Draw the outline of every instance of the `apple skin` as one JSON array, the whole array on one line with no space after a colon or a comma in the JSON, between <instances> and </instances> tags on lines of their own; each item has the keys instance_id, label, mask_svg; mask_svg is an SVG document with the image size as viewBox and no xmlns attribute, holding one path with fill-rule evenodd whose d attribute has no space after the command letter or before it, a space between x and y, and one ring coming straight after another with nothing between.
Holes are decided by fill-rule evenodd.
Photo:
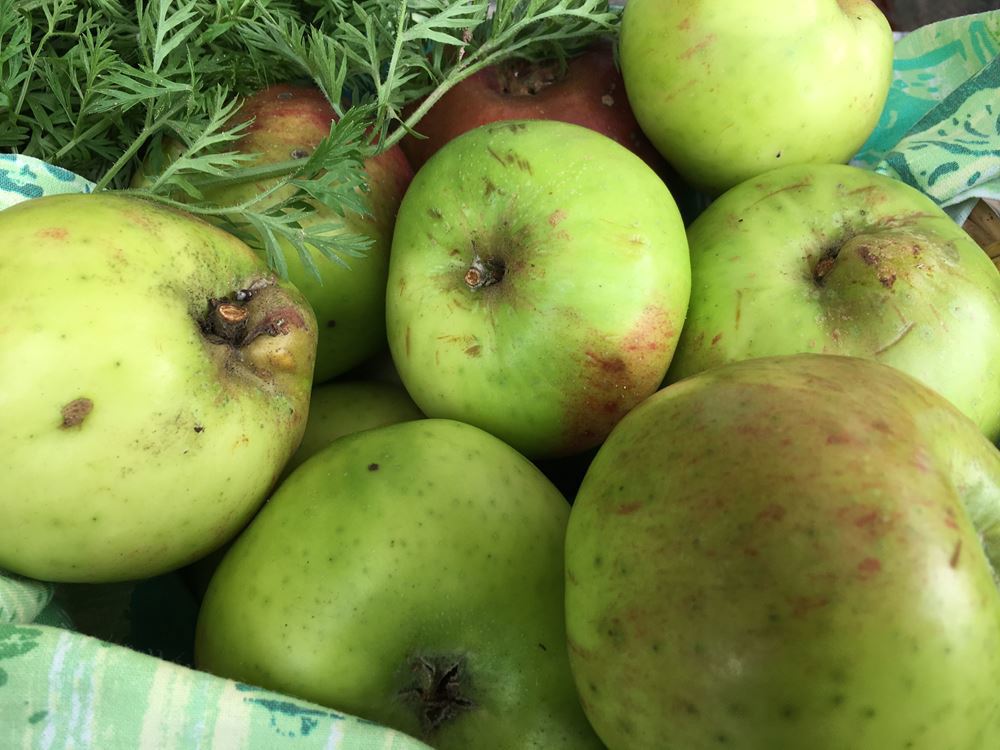
<instances>
[{"instance_id":1,"label":"apple skin","mask_svg":"<svg viewBox=\"0 0 1000 750\"><path fill-rule=\"evenodd\" d=\"M573 672L589 719L610 750L731 748L735 750L931 750L1000 748L1000 596L991 566L1000 565L1000 452L942 397L893 368L859 358L803 354L744 361L712 369L663 389L625 416L600 449L575 500L566 537L567 619ZM977 529L992 552L987 559Z\"/></svg>"},{"instance_id":2,"label":"apple skin","mask_svg":"<svg viewBox=\"0 0 1000 750\"><path fill-rule=\"evenodd\" d=\"M561 750L601 747L583 715L569 669L563 615L563 540L570 506L532 464L496 438L462 422L429 419L384 426L342 437L304 463L285 481L223 559L208 588L197 626L195 657L198 668L294 695L404 731L440 750ZM454 680L446 683L454 697L473 702L463 709L446 700L425 712L407 698L422 675L421 658L428 665L459 665Z\"/></svg>"},{"instance_id":3,"label":"apple skin","mask_svg":"<svg viewBox=\"0 0 1000 750\"><path fill-rule=\"evenodd\" d=\"M316 323L308 303L291 285L277 280L253 251L230 234L183 213L121 195L101 193L43 197L0 211L0 274L13 282L0 287L0 302L12 323L0 328L0 466L5 485L0 511L0 568L45 580L87 582L132 580L162 573L205 555L237 533L257 510L300 441L306 422L316 344ZM218 325L206 333L210 312L241 307L249 315L244 325L259 336L230 335ZM233 302L236 291L255 289L246 303ZM229 308L211 301L229 298Z\"/></svg>"},{"instance_id":4,"label":"apple skin","mask_svg":"<svg viewBox=\"0 0 1000 750\"><path fill-rule=\"evenodd\" d=\"M689 298L690 272L686 239L680 215L666 186L643 161L612 140L584 127L553 121L531 120L489 124L465 133L446 145L419 170L401 205L393 241L386 301L390 353L408 393L427 416L461 420L488 430L533 459L575 454L599 444L622 415L658 388L674 350ZM492 277L497 283L476 284Z\"/></svg>"},{"instance_id":5,"label":"apple skin","mask_svg":"<svg viewBox=\"0 0 1000 750\"><path fill-rule=\"evenodd\" d=\"M923 193L899 181L847 165L802 165L779 168L735 187L718 199L688 228L692 268L692 293L687 319L667 377L668 383L722 363L754 357L809 352L849 355L875 359L901 369L947 397L991 438L1000 437L1000 272L975 242Z\"/></svg>"},{"instance_id":6,"label":"apple skin","mask_svg":"<svg viewBox=\"0 0 1000 750\"><path fill-rule=\"evenodd\" d=\"M873 131L883 108L892 78L893 36L885 17L870 0L706 0L694 4L678 0L629 0L624 9L620 40L621 67L629 102L642 129L659 151L691 185L715 194L784 163L847 163Z\"/></svg>"},{"instance_id":7,"label":"apple skin","mask_svg":"<svg viewBox=\"0 0 1000 750\"><path fill-rule=\"evenodd\" d=\"M615 64L612 40L604 38L597 41L583 52L567 61L565 69L561 72L558 61L531 62L526 60L513 59L487 67L467 77L444 94L417 123L415 129L423 138L408 134L400 141L400 145L416 171L445 144L459 135L478 126L499 121L537 119L564 121L590 128L607 136L634 152L658 172L666 168L663 159L642 132L629 106L621 75ZM418 103L407 106L406 111L412 112Z\"/></svg>"},{"instance_id":8,"label":"apple skin","mask_svg":"<svg viewBox=\"0 0 1000 750\"><path fill-rule=\"evenodd\" d=\"M402 386L384 382L355 380L339 380L315 387L311 395L308 419L303 437L298 449L285 467L286 475L306 460L340 437L371 428L422 418L424 416Z\"/></svg>"},{"instance_id":9,"label":"apple skin","mask_svg":"<svg viewBox=\"0 0 1000 750\"><path fill-rule=\"evenodd\" d=\"M329 260L313 248L310 256L320 271L319 280L301 261L296 251L286 242L280 241L288 267L288 277L311 303L320 326L314 381L320 384L342 374L385 349L385 287L393 227L399 204L413 174L403 151L395 145L364 161L368 184L367 200L371 214L368 218L349 213L342 219L350 230L374 240L363 258L344 257L345 265ZM328 133L336 114L319 88L284 83L271 86L247 98L233 121L255 118L234 149L244 153L260 153L253 165L271 164L309 154ZM207 193L206 198L220 205L244 201L271 187L274 182L266 180L234 185ZM332 211L321 207L309 224L340 220ZM272 200L280 200L284 195L278 192Z\"/></svg>"}]
</instances>

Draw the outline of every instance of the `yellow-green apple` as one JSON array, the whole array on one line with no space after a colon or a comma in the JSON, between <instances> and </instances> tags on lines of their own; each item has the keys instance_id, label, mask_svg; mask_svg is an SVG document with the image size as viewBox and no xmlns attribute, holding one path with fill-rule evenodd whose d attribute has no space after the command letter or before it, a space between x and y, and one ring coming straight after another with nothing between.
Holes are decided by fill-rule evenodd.
<instances>
[{"instance_id":1,"label":"yellow-green apple","mask_svg":"<svg viewBox=\"0 0 1000 750\"><path fill-rule=\"evenodd\" d=\"M467 421L495 434L531 458L570 455L597 445L624 413L658 387L675 348L689 298L690 268L684 227L672 196L653 170L628 149L591 129L558 121L530 120L487 124L451 140L419 170L401 204L393 241L386 298L389 348L406 389L425 415Z\"/></svg>"},{"instance_id":2,"label":"yellow-green apple","mask_svg":"<svg viewBox=\"0 0 1000 750\"><path fill-rule=\"evenodd\" d=\"M571 664L588 717L610 750L716 750L888 750L981 750L1000 745L1000 594L994 572L1000 561L1000 454L971 421L938 394L896 369L863 358L801 354L749 360L714 368L664 388L627 414L600 448L575 499L566 537L567 617Z\"/></svg>"},{"instance_id":3,"label":"yellow-green apple","mask_svg":"<svg viewBox=\"0 0 1000 750\"><path fill-rule=\"evenodd\" d=\"M753 357L808 352L850 355L875 359L905 371L946 396L992 438L1000 437L1000 273L980 247L927 196L900 181L847 165L801 165L777 169L734 187L711 205L688 229L692 269L692 293L688 316L667 378L670 382L718 364Z\"/></svg>"},{"instance_id":4,"label":"yellow-green apple","mask_svg":"<svg viewBox=\"0 0 1000 750\"><path fill-rule=\"evenodd\" d=\"M340 437L371 428L422 418L422 414L402 386L391 383L372 380L336 380L315 387L311 395L307 423L299 448L286 465L285 471L286 475L310 457Z\"/></svg>"},{"instance_id":5,"label":"yellow-green apple","mask_svg":"<svg viewBox=\"0 0 1000 750\"><path fill-rule=\"evenodd\" d=\"M401 149L396 145L365 161L368 190L364 196L371 215L361 216L349 212L343 220L349 229L374 240L364 257L346 257L341 264L311 248L310 257L320 272L318 278L301 260L288 242L279 239L288 266L288 277L311 303L320 326L314 379L320 384L353 368L386 347L385 324L385 287L394 220L401 200L413 173ZM312 85L276 84L248 97L232 121L253 120L233 149L259 155L250 164L262 165L307 157L324 136L328 135L336 114L320 89ZM274 179L234 184L205 193L207 200L223 205L244 201L274 186ZM319 224L342 219L331 210L320 206L307 224ZM286 197L286 192L278 191L268 200L273 203Z\"/></svg>"},{"instance_id":6,"label":"yellow-green apple","mask_svg":"<svg viewBox=\"0 0 1000 750\"><path fill-rule=\"evenodd\" d=\"M528 460L488 433L458 421L427 419L374 428L340 438L301 465L280 487L227 553L209 584L198 622L194 660L200 669L295 695L420 737L439 750L581 750L601 747L582 711L569 668L564 619L563 548L569 504Z\"/></svg>"},{"instance_id":7,"label":"yellow-green apple","mask_svg":"<svg viewBox=\"0 0 1000 750\"><path fill-rule=\"evenodd\" d=\"M300 441L306 422L316 344L316 322L308 303L294 287L275 278L252 249L225 231L180 212L121 195L99 193L49 196L0 211L0 303L8 316L0 331L0 463L4 484L0 506L0 568L43 579L87 582L141 579L181 566L217 548L243 527L263 500Z\"/></svg>"},{"instance_id":8,"label":"yellow-green apple","mask_svg":"<svg viewBox=\"0 0 1000 750\"><path fill-rule=\"evenodd\" d=\"M884 105L892 78L893 35L883 13L869 0L700 0L629 0L624 10L620 40L621 66L629 102L645 134L688 183L714 194L765 171L784 164L847 162L873 131Z\"/></svg>"}]
</instances>

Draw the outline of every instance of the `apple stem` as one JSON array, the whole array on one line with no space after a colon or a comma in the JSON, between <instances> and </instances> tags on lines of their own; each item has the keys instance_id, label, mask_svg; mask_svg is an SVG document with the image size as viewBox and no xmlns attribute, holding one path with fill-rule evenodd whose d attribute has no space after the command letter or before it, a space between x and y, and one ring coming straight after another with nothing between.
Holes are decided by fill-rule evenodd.
<instances>
[{"instance_id":1,"label":"apple stem","mask_svg":"<svg viewBox=\"0 0 1000 750\"><path fill-rule=\"evenodd\" d=\"M483 259L476 253L464 277L465 283L472 292L497 283L503 278L505 271L505 265L503 261L497 258L489 258Z\"/></svg>"},{"instance_id":2,"label":"apple stem","mask_svg":"<svg viewBox=\"0 0 1000 750\"><path fill-rule=\"evenodd\" d=\"M208 314L201 325L204 334L212 343L225 344L234 347L244 347L261 335L277 336L287 332L286 321L281 318L280 313L276 315L265 314L252 316L260 320L251 321L251 300L262 294L268 297L266 291L273 283L263 280L237 292L230 298L210 299ZM267 304L261 305L259 301L253 304L263 307L272 307L270 299Z\"/></svg>"}]
</instances>

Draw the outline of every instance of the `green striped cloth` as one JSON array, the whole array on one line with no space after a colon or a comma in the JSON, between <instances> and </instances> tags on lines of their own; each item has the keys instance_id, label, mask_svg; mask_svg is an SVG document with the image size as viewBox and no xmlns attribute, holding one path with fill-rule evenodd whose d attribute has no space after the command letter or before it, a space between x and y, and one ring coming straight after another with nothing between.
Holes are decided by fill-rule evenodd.
<instances>
[{"instance_id":1,"label":"green striped cloth","mask_svg":"<svg viewBox=\"0 0 1000 750\"><path fill-rule=\"evenodd\" d=\"M225 748L264 750L323 748L345 750L413 750L427 745L367 721L292 698L189 669L190 639L197 607L175 575L114 586L56 586L0 573L0 750L33 748L115 750L218 750ZM853 162L907 182L927 193L962 222L976 199L1000 196L1000 10L937 23L906 35L896 45L894 85L878 127ZM90 183L66 171L27 157L0 154L0 208L49 193L90 191Z\"/></svg>"}]
</instances>

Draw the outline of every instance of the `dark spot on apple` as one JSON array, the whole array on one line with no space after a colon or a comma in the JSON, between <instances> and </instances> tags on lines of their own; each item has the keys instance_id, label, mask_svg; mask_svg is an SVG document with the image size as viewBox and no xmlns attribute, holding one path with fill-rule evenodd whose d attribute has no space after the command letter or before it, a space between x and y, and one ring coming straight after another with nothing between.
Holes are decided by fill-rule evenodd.
<instances>
[{"instance_id":1,"label":"dark spot on apple","mask_svg":"<svg viewBox=\"0 0 1000 750\"><path fill-rule=\"evenodd\" d=\"M335 328L337 324L335 320L331 319L326 321L326 327L331 328Z\"/></svg>"},{"instance_id":2,"label":"dark spot on apple","mask_svg":"<svg viewBox=\"0 0 1000 750\"><path fill-rule=\"evenodd\" d=\"M435 220L442 220L443 215L438 209L434 208L428 208L427 212L430 217Z\"/></svg>"},{"instance_id":3,"label":"dark spot on apple","mask_svg":"<svg viewBox=\"0 0 1000 750\"><path fill-rule=\"evenodd\" d=\"M863 709L861 713L864 719L872 719L876 717L877 713L876 708L869 706Z\"/></svg>"},{"instance_id":4,"label":"dark spot on apple","mask_svg":"<svg viewBox=\"0 0 1000 750\"><path fill-rule=\"evenodd\" d=\"M367 469L369 472L373 472L378 471L380 467L378 463L373 462L373 463L368 464Z\"/></svg>"},{"instance_id":5,"label":"dark spot on apple","mask_svg":"<svg viewBox=\"0 0 1000 750\"><path fill-rule=\"evenodd\" d=\"M776 158L780 159L782 154L781 151L777 151L775 159Z\"/></svg>"},{"instance_id":6,"label":"dark spot on apple","mask_svg":"<svg viewBox=\"0 0 1000 750\"><path fill-rule=\"evenodd\" d=\"M874 558L866 558L858 564L857 569L861 578L866 580L872 577L881 571L882 566L879 560Z\"/></svg>"},{"instance_id":7,"label":"dark spot on apple","mask_svg":"<svg viewBox=\"0 0 1000 750\"><path fill-rule=\"evenodd\" d=\"M789 704L781 707L781 718L788 721L793 721L799 718L799 708Z\"/></svg>"},{"instance_id":8,"label":"dark spot on apple","mask_svg":"<svg viewBox=\"0 0 1000 750\"><path fill-rule=\"evenodd\" d=\"M959 562L961 553L962 545L962 540L957 540L953 552L949 561L950 567L954 569L958 567Z\"/></svg>"},{"instance_id":9,"label":"dark spot on apple","mask_svg":"<svg viewBox=\"0 0 1000 750\"><path fill-rule=\"evenodd\" d=\"M838 693L833 695L830 701L831 705L835 707L839 707L844 704L846 699L843 694Z\"/></svg>"},{"instance_id":10,"label":"dark spot on apple","mask_svg":"<svg viewBox=\"0 0 1000 750\"><path fill-rule=\"evenodd\" d=\"M502 165L506 166L505 160L491 147L487 145L487 150L490 156Z\"/></svg>"},{"instance_id":11,"label":"dark spot on apple","mask_svg":"<svg viewBox=\"0 0 1000 750\"><path fill-rule=\"evenodd\" d=\"M538 643L538 647L544 652L547 652L547 647L542 643Z\"/></svg>"},{"instance_id":12,"label":"dark spot on apple","mask_svg":"<svg viewBox=\"0 0 1000 750\"><path fill-rule=\"evenodd\" d=\"M86 397L80 397L69 402L61 408L61 420L60 429L66 429L74 428L80 426L93 409L93 404L92 400Z\"/></svg>"},{"instance_id":13,"label":"dark spot on apple","mask_svg":"<svg viewBox=\"0 0 1000 750\"><path fill-rule=\"evenodd\" d=\"M688 698L680 697L674 700L675 710L690 716L696 716L700 715L700 710L698 706Z\"/></svg>"},{"instance_id":14,"label":"dark spot on apple","mask_svg":"<svg viewBox=\"0 0 1000 750\"><path fill-rule=\"evenodd\" d=\"M890 425L883 420L877 418L872 424L873 429L874 429L885 434L891 434L892 430Z\"/></svg>"},{"instance_id":15,"label":"dark spot on apple","mask_svg":"<svg viewBox=\"0 0 1000 750\"><path fill-rule=\"evenodd\" d=\"M193 428L195 433L201 433L206 429L200 424L195 424Z\"/></svg>"},{"instance_id":16,"label":"dark spot on apple","mask_svg":"<svg viewBox=\"0 0 1000 750\"><path fill-rule=\"evenodd\" d=\"M773 522L781 521L785 516L787 512L785 507L777 503L771 503L757 514L756 521Z\"/></svg>"}]
</instances>

